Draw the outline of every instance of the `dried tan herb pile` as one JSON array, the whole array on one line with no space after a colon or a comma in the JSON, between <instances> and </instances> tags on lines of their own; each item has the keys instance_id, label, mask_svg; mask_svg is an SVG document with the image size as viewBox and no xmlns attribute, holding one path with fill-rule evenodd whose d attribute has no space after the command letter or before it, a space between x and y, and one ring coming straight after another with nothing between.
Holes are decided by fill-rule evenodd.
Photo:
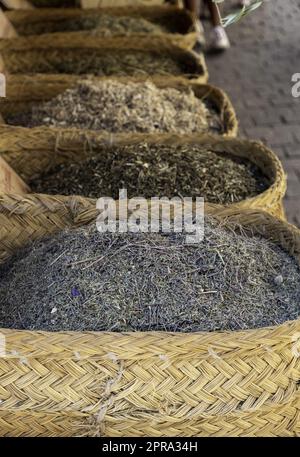
<instances>
[{"instance_id":1,"label":"dried tan herb pile","mask_svg":"<svg viewBox=\"0 0 300 457\"><path fill-rule=\"evenodd\" d=\"M47 240L37 242L21 251L0 268L0 327L21 329L57 331L61 330L130 331L165 331L186 332L247 329L280 324L288 320L298 318L300 311L300 272L295 260L278 247L263 239L255 237L250 238L227 231L207 220L204 241L196 245L186 245L184 234L100 234L93 225L87 228L64 232Z\"/></svg>"},{"instance_id":2,"label":"dried tan herb pile","mask_svg":"<svg viewBox=\"0 0 300 457\"><path fill-rule=\"evenodd\" d=\"M41 34L45 33L66 32L85 30L91 31L98 36L105 36L124 35L128 36L135 33L156 34L167 32L167 29L162 25L156 24L141 17L121 16L113 16L106 14L101 14L69 19L62 19L54 21L46 21L34 23L23 24L17 29L24 35Z\"/></svg>"},{"instance_id":3,"label":"dried tan herb pile","mask_svg":"<svg viewBox=\"0 0 300 457\"><path fill-rule=\"evenodd\" d=\"M173 88L160 89L152 83L148 81L144 83L123 83L109 79L97 82L87 81L80 82L48 102L34 106L31 112L20 115L7 117L6 121L11 124L30 126L45 125L59 127L65 127L69 126L94 130L103 130L111 132L142 132L146 133L165 132L188 133L214 131L223 132L220 117L213 108L208 108L204 102L197 98L192 90L180 91Z\"/></svg>"},{"instance_id":4,"label":"dried tan herb pile","mask_svg":"<svg viewBox=\"0 0 300 457\"><path fill-rule=\"evenodd\" d=\"M266 178L258 168L249 161L235 158L229 154L222 154L207 150L207 147L192 145L169 145L141 143L135 145L102 147L91 157L82 161L62 164L49 170L37 179L34 179L29 183L33 192L50 194L77 195L98 198L102 196L110 196L118 200L119 194L119 189L126 188L128 192L128 197L141 196L148 198L156 196L165 196L171 198L175 196L191 197L202 196L208 202L226 204L240 201L258 194L265 190L270 184Z\"/></svg>"}]
</instances>

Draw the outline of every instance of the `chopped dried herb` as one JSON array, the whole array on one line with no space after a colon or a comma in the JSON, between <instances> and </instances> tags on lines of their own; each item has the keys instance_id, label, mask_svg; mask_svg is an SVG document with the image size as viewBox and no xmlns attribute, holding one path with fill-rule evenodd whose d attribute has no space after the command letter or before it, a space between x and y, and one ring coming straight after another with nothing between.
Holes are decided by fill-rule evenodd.
<instances>
[{"instance_id":1,"label":"chopped dried herb","mask_svg":"<svg viewBox=\"0 0 300 457\"><path fill-rule=\"evenodd\" d=\"M148 20L141 17L119 16L114 16L107 14L96 15L94 14L77 18L53 20L43 20L42 22L28 23L21 24L17 29L23 35L41 34L45 33L66 32L80 31L83 30L90 31L98 36L105 36L124 35L129 36L136 33L147 34L160 34L168 31L163 25L156 24Z\"/></svg>"},{"instance_id":2,"label":"chopped dried herb","mask_svg":"<svg viewBox=\"0 0 300 457\"><path fill-rule=\"evenodd\" d=\"M50 194L77 195L98 198L102 196L110 196L117 199L119 195L119 189L126 188L128 192L128 197L141 196L148 198L156 196L172 198L173 196L190 197L204 197L206 201L213 203L227 204L237 202L255 196L267 189L270 184L268 180L258 168L248 160L237 158L229 154L213 152L202 146L192 145L177 145L149 144L145 143L123 146L102 146L89 158L81 161L61 164L43 173L40 177L36 177L29 183L33 192Z\"/></svg>"},{"instance_id":3,"label":"chopped dried herb","mask_svg":"<svg viewBox=\"0 0 300 457\"><path fill-rule=\"evenodd\" d=\"M123 50L117 49L113 49L103 52L102 49L79 49L69 47L63 50L51 48L44 50L36 49L8 52L8 60L5 59L5 54L3 51L3 58L10 73L20 74L29 73L58 74L92 75L99 76L143 76L147 75L174 76L203 76L203 70L197 66L196 60L192 58L181 59L167 51L163 52L158 47L157 51L144 51L128 49Z\"/></svg>"},{"instance_id":4,"label":"chopped dried herb","mask_svg":"<svg viewBox=\"0 0 300 457\"><path fill-rule=\"evenodd\" d=\"M249 237L226 230L207 219L204 242L194 245L186 245L184 234L126 234L98 233L94 224L89 227L66 231L46 240L38 241L22 250L0 267L0 327L19 329L61 331L163 331L186 332L248 329L280 324L288 320L297 319L300 313L300 272L297 262L280 248L265 240L257 237Z\"/></svg>"},{"instance_id":5,"label":"chopped dried herb","mask_svg":"<svg viewBox=\"0 0 300 457\"><path fill-rule=\"evenodd\" d=\"M10 124L16 124L31 127L41 125L45 125L57 127L69 127L84 128L92 130L103 130L111 132L135 132L154 133L158 132L197 133L212 131L222 133L223 127L220 117L213 108L207 106L203 101L196 97L193 91L189 89L183 91L172 88L161 89L149 81L142 83L124 83L111 79L95 82L87 80L79 82L73 87L47 102L35 105L30 112L17 115L6 116L6 121Z\"/></svg>"}]
</instances>

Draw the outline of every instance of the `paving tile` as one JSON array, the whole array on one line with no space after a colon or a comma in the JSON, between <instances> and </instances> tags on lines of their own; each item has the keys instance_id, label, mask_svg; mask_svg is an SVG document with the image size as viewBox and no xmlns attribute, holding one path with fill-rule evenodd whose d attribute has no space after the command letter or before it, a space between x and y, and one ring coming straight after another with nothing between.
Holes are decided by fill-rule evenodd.
<instances>
[{"instance_id":1,"label":"paving tile","mask_svg":"<svg viewBox=\"0 0 300 457\"><path fill-rule=\"evenodd\" d=\"M284 146L284 150L288 158L300 158L300 144L298 143L294 144L289 144Z\"/></svg>"},{"instance_id":2,"label":"paving tile","mask_svg":"<svg viewBox=\"0 0 300 457\"><path fill-rule=\"evenodd\" d=\"M293 179L292 180L290 176L288 180L287 198L293 198L291 199L298 198L300 203L300 189L299 180Z\"/></svg>"},{"instance_id":3,"label":"paving tile","mask_svg":"<svg viewBox=\"0 0 300 457\"><path fill-rule=\"evenodd\" d=\"M237 24L227 29L233 47L226 53L215 56L207 55L207 62L210 74L211 83L222 87L229 95L235 107L240 122L240 135L245 137L263 140L270 146L282 161L289 178L289 184L287 197L285 201L288 218L292 222L300 226L300 98L292 97L292 74L300 72L299 64L300 60L300 7L299 0L272 0ZM224 8L226 13L236 10L236 0L226 0ZM210 27L206 21L205 26L206 30Z\"/></svg>"}]
</instances>

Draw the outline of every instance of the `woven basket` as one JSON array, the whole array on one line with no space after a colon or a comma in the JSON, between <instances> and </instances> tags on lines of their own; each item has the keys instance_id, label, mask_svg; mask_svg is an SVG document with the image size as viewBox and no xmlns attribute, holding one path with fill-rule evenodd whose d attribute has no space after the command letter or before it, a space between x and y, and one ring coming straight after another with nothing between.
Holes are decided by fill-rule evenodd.
<instances>
[{"instance_id":1,"label":"woven basket","mask_svg":"<svg viewBox=\"0 0 300 457\"><path fill-rule=\"evenodd\" d=\"M0 156L6 160L10 165L25 181L29 181L56 165L71 163L85 159L101 144L135 144L142 142L176 145L183 144L195 144L212 151L230 154L240 158L246 158L256 165L267 177L271 183L269 189L256 196L228 206L235 209L254 208L260 208L284 220L285 214L283 207L283 200L286 190L286 177L281 162L273 152L265 147L262 143L236 139L225 139L211 136L195 135L178 136L170 134L154 135L132 134L108 135L70 129L36 128L32 129L0 127Z\"/></svg>"},{"instance_id":2,"label":"woven basket","mask_svg":"<svg viewBox=\"0 0 300 457\"><path fill-rule=\"evenodd\" d=\"M38 73L49 74L63 74L60 70L66 59L66 54L75 66L88 55L91 62L95 58L104 55L111 55L115 52L127 54L128 51L145 53L154 56L167 55L188 68L186 73L183 69L181 74L176 75L177 78L183 77L196 82L207 83L208 75L204 56L175 45L166 38L155 36L150 39L145 37L138 40L128 37L114 37L106 38L96 37L90 34L65 34L48 34L10 39L4 39L0 41L0 52L3 62L3 70L8 74L34 74ZM172 76L168 72L163 76ZM74 69L67 74L74 73ZM88 73L92 73L91 68ZM147 76L147 72L142 75Z\"/></svg>"},{"instance_id":3,"label":"woven basket","mask_svg":"<svg viewBox=\"0 0 300 457\"><path fill-rule=\"evenodd\" d=\"M9 330L0 330L6 341L6 355L0 359L0 436L107 436L111 437L138 436L300 436L300 321L292 321L280 326L239 332L186 333L148 332L144 333L74 332L55 333ZM79 200L59 202L56 198L22 197L0 197L0 256L1 262L30 240L46 236L65 227L84 225L96 218L95 201ZM250 210L236 211L208 206L207 213L215 215L225 226L247 234L259 234L275 242L300 261L300 233L298 229L263 212Z\"/></svg>"},{"instance_id":4,"label":"woven basket","mask_svg":"<svg viewBox=\"0 0 300 457\"><path fill-rule=\"evenodd\" d=\"M48 75L24 76L12 75L7 78L7 97L1 102L0 113L4 119L8 115L18 114L28 112L33 105L44 101L48 101L65 91L82 78L78 76L54 76ZM158 88L174 88L183 91L191 88L197 97L207 102L220 116L222 121L223 129L222 136L235 137L238 131L238 123L234 109L231 102L226 94L219 88L206 84L191 83L182 79L164 77L160 78L151 78L151 80ZM145 81L145 78L133 78L115 77L110 79L114 79L121 82L140 82ZM100 81L104 78L94 78Z\"/></svg>"},{"instance_id":5,"label":"woven basket","mask_svg":"<svg viewBox=\"0 0 300 457\"><path fill-rule=\"evenodd\" d=\"M5 13L17 31L19 35L29 35L64 32L64 37L67 31L73 36L76 34L83 34L83 36L91 33L91 31L85 32L80 31L72 31L72 23L75 19L78 22L84 19L99 17L103 15L108 15L117 17L122 16L146 19L157 25L165 25L169 31L168 33L160 32L150 34L151 39L153 35L163 36L176 44L191 50L197 41L197 35L195 22L196 18L194 15L185 9L181 9L176 7L165 6L149 7L136 7L105 8L88 10L74 9L63 10L57 9L27 10L17 10ZM130 36L138 40L145 35L149 37L148 33L130 33ZM114 36L120 36L125 35L116 33Z\"/></svg>"}]
</instances>

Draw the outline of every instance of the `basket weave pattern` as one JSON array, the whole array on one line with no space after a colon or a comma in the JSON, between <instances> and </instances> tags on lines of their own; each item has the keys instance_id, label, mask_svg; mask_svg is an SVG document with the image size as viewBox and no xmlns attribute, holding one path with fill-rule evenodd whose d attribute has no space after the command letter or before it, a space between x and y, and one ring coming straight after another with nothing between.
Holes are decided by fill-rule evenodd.
<instances>
[{"instance_id":1,"label":"basket weave pattern","mask_svg":"<svg viewBox=\"0 0 300 457\"><path fill-rule=\"evenodd\" d=\"M300 321L293 321L277 327L238 332L181 334L156 332L142 333L59 333L1 330L6 338L6 358L0 358L0 432L2 436L222 436L295 436L300 434ZM33 239L48 235L68 226L85 225L96 218L95 201L80 199L59 201L54 197L0 197L0 258L3 262L18 247ZM298 229L261 211L247 210L242 211L220 208L209 205L205 210L219 219L226 226L248 233L260 234L279 244L300 262L300 234Z\"/></svg>"}]
</instances>

